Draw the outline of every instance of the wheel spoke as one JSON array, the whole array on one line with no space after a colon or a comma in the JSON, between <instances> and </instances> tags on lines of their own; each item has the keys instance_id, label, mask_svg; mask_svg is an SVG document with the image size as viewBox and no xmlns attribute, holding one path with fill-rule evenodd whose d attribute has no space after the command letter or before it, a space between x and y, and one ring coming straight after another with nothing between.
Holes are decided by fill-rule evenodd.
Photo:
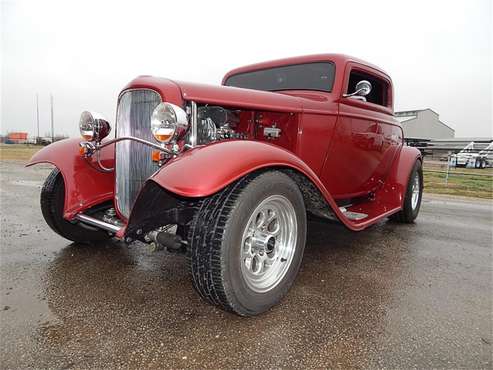
<instances>
[{"instance_id":1,"label":"wheel spoke","mask_svg":"<svg viewBox=\"0 0 493 370\"><path fill-rule=\"evenodd\" d=\"M272 236L277 236L275 235L279 234L280 228L280 223L277 212L273 210L271 210L268 217L266 221L266 232Z\"/></svg>"},{"instance_id":2,"label":"wheel spoke","mask_svg":"<svg viewBox=\"0 0 493 370\"><path fill-rule=\"evenodd\" d=\"M263 253L258 255L257 254L259 266L258 271L259 274L261 274L265 272L266 265L265 264L267 257L265 253Z\"/></svg>"},{"instance_id":3,"label":"wheel spoke","mask_svg":"<svg viewBox=\"0 0 493 370\"><path fill-rule=\"evenodd\" d=\"M265 226L266 218L266 213L264 210L260 210L256 217L255 226L258 229L260 229L264 227Z\"/></svg>"},{"instance_id":4,"label":"wheel spoke","mask_svg":"<svg viewBox=\"0 0 493 370\"><path fill-rule=\"evenodd\" d=\"M264 265L268 268L272 266L278 259L278 257L277 253L272 253L270 257L268 254L267 257L264 261Z\"/></svg>"},{"instance_id":5,"label":"wheel spoke","mask_svg":"<svg viewBox=\"0 0 493 370\"><path fill-rule=\"evenodd\" d=\"M252 271L252 265L253 257L249 256L245 258L244 261L245 266L248 270Z\"/></svg>"},{"instance_id":6,"label":"wheel spoke","mask_svg":"<svg viewBox=\"0 0 493 370\"><path fill-rule=\"evenodd\" d=\"M257 275L261 275L263 271L263 259L257 254L253 257L252 264L252 270L253 274Z\"/></svg>"},{"instance_id":7,"label":"wheel spoke","mask_svg":"<svg viewBox=\"0 0 493 370\"><path fill-rule=\"evenodd\" d=\"M254 220L249 223L249 224L246 231L246 236L248 237L252 237L254 234L256 230L256 225L255 220Z\"/></svg>"},{"instance_id":8,"label":"wheel spoke","mask_svg":"<svg viewBox=\"0 0 493 370\"><path fill-rule=\"evenodd\" d=\"M251 248L252 240L250 236L248 236L243 243L243 252L246 253L251 253Z\"/></svg>"},{"instance_id":9,"label":"wheel spoke","mask_svg":"<svg viewBox=\"0 0 493 370\"><path fill-rule=\"evenodd\" d=\"M268 212L268 216L266 221L266 225L269 225L273 220L277 218L277 214L275 210L269 210Z\"/></svg>"}]
</instances>

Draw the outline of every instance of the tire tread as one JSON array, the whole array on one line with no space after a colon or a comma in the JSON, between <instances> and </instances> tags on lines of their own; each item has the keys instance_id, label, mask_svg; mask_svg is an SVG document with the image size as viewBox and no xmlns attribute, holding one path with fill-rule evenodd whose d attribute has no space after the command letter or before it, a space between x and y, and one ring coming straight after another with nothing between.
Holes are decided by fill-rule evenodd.
<instances>
[{"instance_id":1,"label":"tire tread","mask_svg":"<svg viewBox=\"0 0 493 370\"><path fill-rule=\"evenodd\" d=\"M230 215L233 210L242 191L252 180L254 176L248 176L210 197L203 199L198 206L189 228L188 239L190 246L187 256L194 287L202 298L212 304L219 306L228 311L234 311L241 314L234 306L225 289L225 282L223 281L221 261L221 248L224 236L224 231Z\"/></svg>"}]
</instances>

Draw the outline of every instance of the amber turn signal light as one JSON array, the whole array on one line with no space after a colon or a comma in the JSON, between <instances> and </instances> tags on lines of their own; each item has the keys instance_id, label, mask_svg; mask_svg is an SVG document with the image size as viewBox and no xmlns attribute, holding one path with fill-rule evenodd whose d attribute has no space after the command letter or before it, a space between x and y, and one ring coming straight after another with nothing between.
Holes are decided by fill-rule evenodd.
<instances>
[{"instance_id":1,"label":"amber turn signal light","mask_svg":"<svg viewBox=\"0 0 493 370\"><path fill-rule=\"evenodd\" d=\"M154 162L158 162L164 159L164 152L157 150L153 150L151 154L152 161Z\"/></svg>"}]
</instances>

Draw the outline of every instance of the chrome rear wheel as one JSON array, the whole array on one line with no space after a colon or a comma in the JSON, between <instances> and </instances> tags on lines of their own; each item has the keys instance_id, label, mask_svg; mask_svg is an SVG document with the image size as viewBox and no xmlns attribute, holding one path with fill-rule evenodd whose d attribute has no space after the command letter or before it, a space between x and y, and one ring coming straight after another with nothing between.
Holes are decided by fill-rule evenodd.
<instances>
[{"instance_id":1,"label":"chrome rear wheel","mask_svg":"<svg viewBox=\"0 0 493 370\"><path fill-rule=\"evenodd\" d=\"M421 191L421 184L419 174L416 172L413 180L412 187L411 206L414 211L418 205L419 199L420 201Z\"/></svg>"}]
</instances>

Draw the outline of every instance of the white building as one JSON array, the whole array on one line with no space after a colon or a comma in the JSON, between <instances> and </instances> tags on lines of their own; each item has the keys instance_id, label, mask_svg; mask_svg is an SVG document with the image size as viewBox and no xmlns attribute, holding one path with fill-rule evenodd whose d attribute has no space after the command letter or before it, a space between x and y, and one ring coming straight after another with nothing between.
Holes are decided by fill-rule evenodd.
<instances>
[{"instance_id":1,"label":"white building","mask_svg":"<svg viewBox=\"0 0 493 370\"><path fill-rule=\"evenodd\" d=\"M439 120L439 114L428 108L427 109L395 112L395 118L401 122L403 129L405 138L428 139L446 139L455 137L455 130Z\"/></svg>"}]
</instances>

